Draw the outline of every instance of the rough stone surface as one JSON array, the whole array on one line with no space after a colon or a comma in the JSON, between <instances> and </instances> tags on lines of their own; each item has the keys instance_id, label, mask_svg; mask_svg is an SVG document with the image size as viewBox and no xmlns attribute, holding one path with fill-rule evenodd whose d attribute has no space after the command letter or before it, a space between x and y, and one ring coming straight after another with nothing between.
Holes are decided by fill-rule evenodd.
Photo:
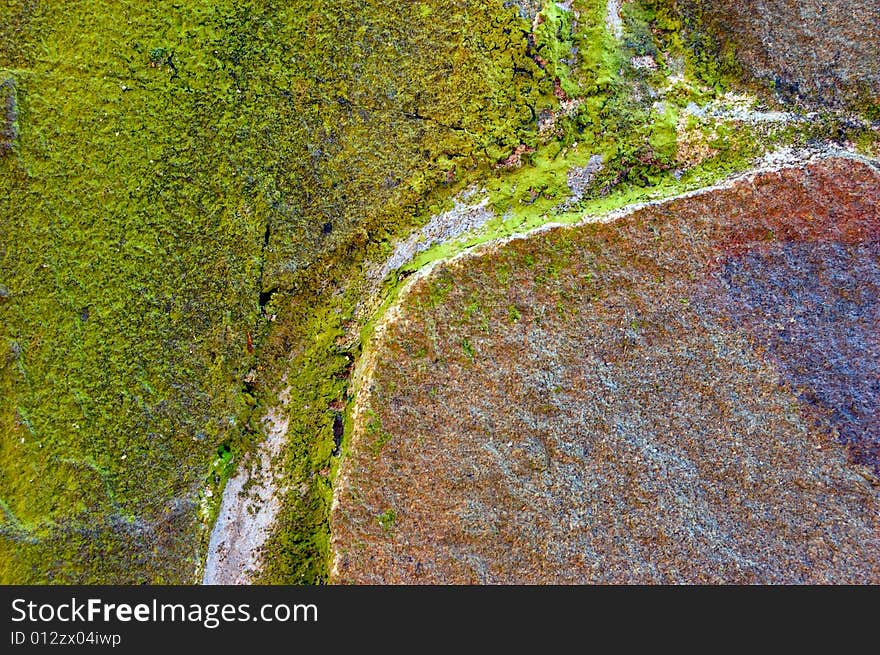
<instances>
[{"instance_id":1,"label":"rough stone surface","mask_svg":"<svg viewBox=\"0 0 880 655\"><path fill-rule=\"evenodd\" d=\"M880 174L870 165L847 159L829 160L748 177L724 188L644 208L611 222L542 232L450 263L415 281L378 341L356 408L353 444L339 477L333 514L334 581L348 583L880 583L880 497L878 493L880 293Z\"/></svg>"},{"instance_id":2,"label":"rough stone surface","mask_svg":"<svg viewBox=\"0 0 880 655\"><path fill-rule=\"evenodd\" d=\"M725 44L733 48L737 59L751 74L763 80L775 83L777 89L785 95L801 97L824 104L836 104L869 99L880 100L880 3L851 0L832 2L820 0L684 0L680 5L686 8L698 7Z\"/></svg>"}]
</instances>

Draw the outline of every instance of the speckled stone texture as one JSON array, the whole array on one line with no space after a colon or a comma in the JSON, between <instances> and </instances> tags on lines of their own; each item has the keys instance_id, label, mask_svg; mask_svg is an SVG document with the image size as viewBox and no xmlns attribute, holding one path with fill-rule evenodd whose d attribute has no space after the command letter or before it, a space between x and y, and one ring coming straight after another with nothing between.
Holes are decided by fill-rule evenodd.
<instances>
[{"instance_id":1,"label":"speckled stone texture","mask_svg":"<svg viewBox=\"0 0 880 655\"><path fill-rule=\"evenodd\" d=\"M878 409L880 390L880 173L865 162L837 158L743 179L731 187L642 209L610 223L551 230L446 264L416 282L373 350L374 370L360 399L352 445L342 468L332 520L335 583L880 583L880 513Z\"/></svg>"},{"instance_id":2,"label":"speckled stone texture","mask_svg":"<svg viewBox=\"0 0 880 655\"><path fill-rule=\"evenodd\" d=\"M738 61L753 75L768 82L773 82L783 95L798 96L821 104L834 105L880 100L880 4L875 0L840 0L833 2L826 0L680 0L678 5L686 11L700 10L723 42L734 50Z\"/></svg>"}]
</instances>

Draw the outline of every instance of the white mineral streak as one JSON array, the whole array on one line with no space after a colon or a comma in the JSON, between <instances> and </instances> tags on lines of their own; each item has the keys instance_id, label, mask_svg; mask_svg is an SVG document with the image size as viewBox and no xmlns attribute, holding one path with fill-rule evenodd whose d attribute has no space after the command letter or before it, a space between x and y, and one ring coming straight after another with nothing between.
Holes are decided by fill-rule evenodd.
<instances>
[{"instance_id":1,"label":"white mineral streak","mask_svg":"<svg viewBox=\"0 0 880 655\"><path fill-rule=\"evenodd\" d=\"M288 420L284 407L269 410L263 420L266 428L266 438L258 447L254 458L246 457L224 488L220 511L211 535L202 583L224 585L249 584L260 567L261 550L271 533L281 506L282 491L278 474L273 462L281 452L287 440ZM289 398L289 389L279 395L284 406ZM244 492L246 483L250 487Z\"/></svg>"},{"instance_id":2,"label":"white mineral streak","mask_svg":"<svg viewBox=\"0 0 880 655\"><path fill-rule=\"evenodd\" d=\"M381 280L392 271L396 270L422 252L437 244L449 242L466 233L478 230L496 215L488 207L488 197L475 204L467 204L467 200L476 192L472 189L454 199L454 206L451 210L432 216L426 225L398 244L390 257L379 267L373 270L371 277Z\"/></svg>"},{"instance_id":3,"label":"white mineral streak","mask_svg":"<svg viewBox=\"0 0 880 655\"><path fill-rule=\"evenodd\" d=\"M606 25L610 33L618 40L623 37L623 23L620 16L621 0L607 0L606 11Z\"/></svg>"}]
</instances>

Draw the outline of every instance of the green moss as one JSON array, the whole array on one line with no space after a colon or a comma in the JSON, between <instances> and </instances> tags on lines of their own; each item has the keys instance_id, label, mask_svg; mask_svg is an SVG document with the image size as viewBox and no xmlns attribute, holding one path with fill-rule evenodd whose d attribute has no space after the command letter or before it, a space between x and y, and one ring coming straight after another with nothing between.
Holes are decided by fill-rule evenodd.
<instances>
[{"instance_id":1,"label":"green moss","mask_svg":"<svg viewBox=\"0 0 880 655\"><path fill-rule=\"evenodd\" d=\"M656 59L660 53L654 31L657 20L657 12L655 7L648 3L631 2L623 4L621 8L621 18L624 24L624 31L623 46L635 56L649 56Z\"/></svg>"},{"instance_id":2,"label":"green moss","mask_svg":"<svg viewBox=\"0 0 880 655\"><path fill-rule=\"evenodd\" d=\"M396 512L391 508L389 508L377 515L377 520L381 528L386 532L390 532L393 528L397 518Z\"/></svg>"},{"instance_id":3,"label":"green moss","mask_svg":"<svg viewBox=\"0 0 880 655\"><path fill-rule=\"evenodd\" d=\"M329 304L312 315L300 314L290 318L263 347L264 362L276 358L285 364L275 375L290 372L285 382L273 378L273 371L265 370L260 387L267 390L286 384L289 388L287 441L282 466L284 487L290 490L280 498L284 504L277 531L266 547L270 555L262 572L262 582L315 583L326 579L326 562L329 555L329 531L327 519L331 498L330 475L335 445L333 431L335 412L330 407L346 400L351 354L337 343L342 331L340 304ZM267 393L257 411L258 416L278 402L272 395ZM293 299L294 303L313 298L307 294ZM345 422L350 430L350 416L346 415Z\"/></svg>"},{"instance_id":4,"label":"green moss","mask_svg":"<svg viewBox=\"0 0 880 655\"><path fill-rule=\"evenodd\" d=\"M662 113L656 114L656 119L652 124L652 129L648 141L656 158L665 165L671 163L677 153L677 131L678 113L673 103L667 103L663 109Z\"/></svg>"},{"instance_id":5,"label":"green moss","mask_svg":"<svg viewBox=\"0 0 880 655\"><path fill-rule=\"evenodd\" d=\"M207 535L198 507L211 491L207 517L213 516L228 469L215 461L217 449L228 443L233 462L256 441L258 415L272 402L268 382L244 383L251 370L272 381L286 365L263 359L270 314L301 332L300 350L292 355L294 402L288 477L308 480L310 493L288 502L295 517L283 530L277 580L320 580L326 567L329 478L318 474L332 450L332 422L325 400L342 396L352 356L335 346L344 322L338 315L318 312L325 263L344 262L336 274L344 278L356 265L347 252L375 252L385 238L413 224L427 193L505 156L533 130L530 109L554 102L540 80L546 75L528 58L525 32L515 13L487 0L453 12L449 0L407 4L215 2L195 0L174 5L73 2L58 6L21 2L0 11L0 79L15 75L19 131L14 155L0 157L0 212L14 236L0 247L0 270L7 297L0 305L0 386L7 401L0 410L0 495L5 504L0 553L2 580L13 582L179 582L193 580ZM354 289L336 309L351 317L358 295Z\"/></svg>"},{"instance_id":6,"label":"green moss","mask_svg":"<svg viewBox=\"0 0 880 655\"><path fill-rule=\"evenodd\" d=\"M572 57L572 51L575 45L573 28L573 12L565 9L552 2L547 4L538 15L532 36L535 44L534 50L537 57L550 79L554 83L558 82L560 87L566 94L573 95L579 91L578 85L571 77L571 67L565 62Z\"/></svg>"},{"instance_id":7,"label":"green moss","mask_svg":"<svg viewBox=\"0 0 880 655\"><path fill-rule=\"evenodd\" d=\"M463 337L461 340L461 346L463 351L466 356L470 361L474 361L476 354L475 350L473 346L467 337Z\"/></svg>"}]
</instances>

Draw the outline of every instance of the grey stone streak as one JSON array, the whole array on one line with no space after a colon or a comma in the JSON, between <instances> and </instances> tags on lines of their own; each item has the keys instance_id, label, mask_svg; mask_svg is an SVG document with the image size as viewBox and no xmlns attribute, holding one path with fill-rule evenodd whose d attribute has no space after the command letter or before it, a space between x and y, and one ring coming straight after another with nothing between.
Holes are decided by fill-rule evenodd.
<instances>
[{"instance_id":1,"label":"grey stone streak","mask_svg":"<svg viewBox=\"0 0 880 655\"><path fill-rule=\"evenodd\" d=\"M261 549L270 535L281 506L281 492L272 462L280 453L286 440L288 421L282 410L270 410L264 420L266 427L266 438L259 446L256 454L257 462L256 469L252 470L252 458L246 459L224 488L220 511L211 535L202 583L208 585L250 584L254 574L259 570Z\"/></svg>"},{"instance_id":2,"label":"grey stone streak","mask_svg":"<svg viewBox=\"0 0 880 655\"><path fill-rule=\"evenodd\" d=\"M475 191L473 189L462 194L454 200L454 206L451 210L433 216L425 226L412 234L405 240L397 244L394 251L385 263L373 271L372 277L380 280L412 259L415 255L428 249L434 245L450 241L466 233L480 228L496 215L488 208L488 197L475 204L466 204Z\"/></svg>"}]
</instances>

